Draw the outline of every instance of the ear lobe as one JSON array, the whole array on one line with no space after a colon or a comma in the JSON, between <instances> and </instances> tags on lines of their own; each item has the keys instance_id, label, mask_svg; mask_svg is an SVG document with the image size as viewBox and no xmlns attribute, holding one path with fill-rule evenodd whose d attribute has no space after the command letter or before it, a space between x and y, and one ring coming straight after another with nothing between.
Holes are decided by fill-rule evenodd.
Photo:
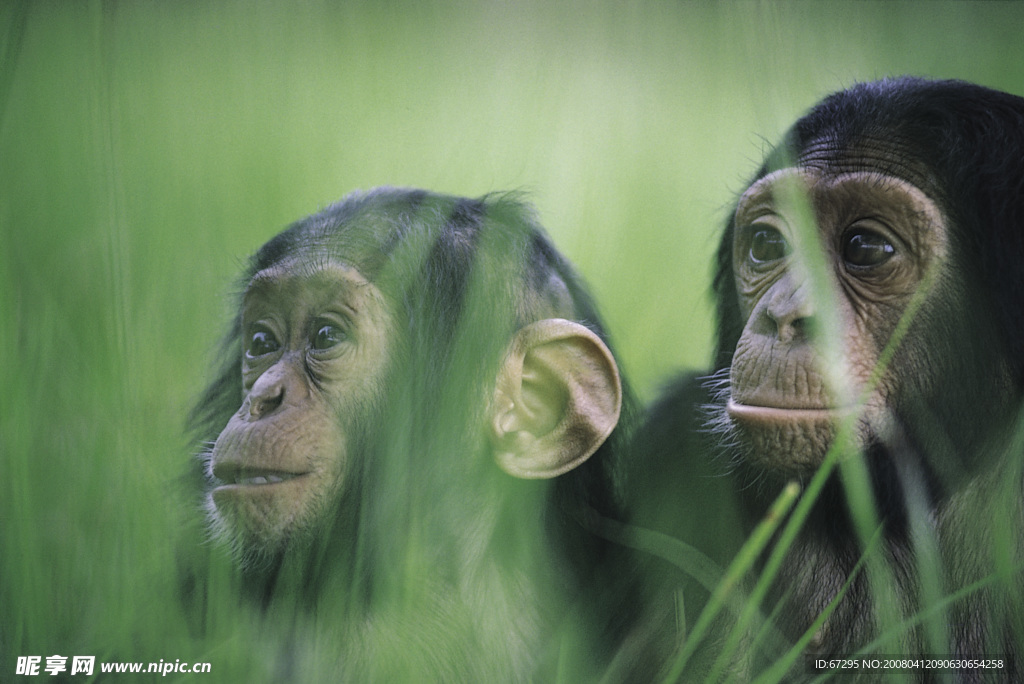
<instances>
[{"instance_id":1,"label":"ear lobe","mask_svg":"<svg viewBox=\"0 0 1024 684\"><path fill-rule=\"evenodd\" d=\"M532 479L551 478L569 471L586 461L602 444L617 424L621 408L622 390L617 366L608 348L595 333L584 326L564 319L547 319L530 324L518 331L498 375L494 397L489 410L489 422L495 460L502 469L516 477Z\"/></svg>"}]
</instances>

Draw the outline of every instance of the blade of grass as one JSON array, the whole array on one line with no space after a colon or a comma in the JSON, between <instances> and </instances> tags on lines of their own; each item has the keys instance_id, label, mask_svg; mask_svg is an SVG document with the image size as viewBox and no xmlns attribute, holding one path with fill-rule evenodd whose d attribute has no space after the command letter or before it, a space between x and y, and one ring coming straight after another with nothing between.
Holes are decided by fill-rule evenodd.
<instances>
[{"instance_id":1,"label":"blade of grass","mask_svg":"<svg viewBox=\"0 0 1024 684\"><path fill-rule=\"evenodd\" d=\"M667 683L677 681L706 633L721 610L729 601L732 594L742 582L743 578L754 564L799 495L799 487L794 483L789 483L776 499L765 516L756 527L733 561L727 569L722 580L715 588L708 602L696 621L669 673L663 681ZM744 603L744 613L750 618L756 610L758 603L749 599Z\"/></svg>"},{"instance_id":2,"label":"blade of grass","mask_svg":"<svg viewBox=\"0 0 1024 684\"><path fill-rule=\"evenodd\" d=\"M868 556L874 552L880 543L882 537L880 529L873 538L868 548L859 560L835 596L796 643L786 653L783 657L777 660L766 670L760 674L753 680L752 684L771 684L782 681L798 658L803 654L806 647L839 604L862 569Z\"/></svg>"}]
</instances>

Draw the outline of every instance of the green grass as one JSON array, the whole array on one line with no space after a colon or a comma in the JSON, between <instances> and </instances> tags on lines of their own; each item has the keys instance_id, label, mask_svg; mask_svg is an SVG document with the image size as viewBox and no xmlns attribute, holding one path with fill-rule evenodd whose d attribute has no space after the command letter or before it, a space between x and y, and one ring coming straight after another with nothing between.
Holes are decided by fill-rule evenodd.
<instances>
[{"instance_id":1,"label":"green grass","mask_svg":"<svg viewBox=\"0 0 1024 684\"><path fill-rule=\"evenodd\" d=\"M674 368L706 366L711 348L710 257L728 204L772 140L821 95L859 80L900 73L963 78L1022 94L1024 50L1018 37L1024 6L1014 3L560 3L280 3L239 1L198 3L33 2L0 6L0 474L0 681L12 678L17 655L89 654L122 660L210 660L218 672L257 671L242 625L235 641L201 646L192 643L174 599L173 568L181 505L173 485L190 456L182 428L189 403L205 382L240 260L280 228L353 190L382 184L413 185L466 196L511 188L528 190L553 238L586 275L607 315L624 369L647 399Z\"/></svg>"}]
</instances>

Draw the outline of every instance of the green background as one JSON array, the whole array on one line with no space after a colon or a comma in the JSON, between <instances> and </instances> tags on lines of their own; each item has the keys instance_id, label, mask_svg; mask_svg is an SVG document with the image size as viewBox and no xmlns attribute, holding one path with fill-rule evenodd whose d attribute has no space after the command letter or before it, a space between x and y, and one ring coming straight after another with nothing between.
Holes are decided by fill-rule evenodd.
<instances>
[{"instance_id":1,"label":"green background","mask_svg":"<svg viewBox=\"0 0 1024 684\"><path fill-rule=\"evenodd\" d=\"M128 660L195 658L222 665L232 643L206 654L191 651L173 593L173 545L182 507L173 484L191 458L183 430L186 410L208 376L215 344L224 327L234 278L247 254L287 224L357 189L390 183L467 196L507 189L525 190L557 244L579 266L603 307L626 373L646 399L674 369L705 366L711 349L710 259L729 202L781 131L820 97L856 81L897 74L960 78L1024 95L1024 5L1013 2L790 2L708 3L424 2L41 2L0 4L0 511L0 682L12 679L17 655L86 654Z\"/></svg>"}]
</instances>

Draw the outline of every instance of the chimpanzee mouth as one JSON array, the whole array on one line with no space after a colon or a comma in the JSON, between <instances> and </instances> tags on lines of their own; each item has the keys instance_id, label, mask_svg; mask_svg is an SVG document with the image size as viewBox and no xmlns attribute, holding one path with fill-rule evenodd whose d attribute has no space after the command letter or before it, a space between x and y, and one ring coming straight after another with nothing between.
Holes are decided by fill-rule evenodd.
<instances>
[{"instance_id":1,"label":"chimpanzee mouth","mask_svg":"<svg viewBox=\"0 0 1024 684\"><path fill-rule=\"evenodd\" d=\"M731 399L727 403L726 410L730 416L737 419L762 420L838 420L848 415L853 409L849 408L831 407L812 408L808 407L793 408L744 404Z\"/></svg>"},{"instance_id":2,"label":"chimpanzee mouth","mask_svg":"<svg viewBox=\"0 0 1024 684\"><path fill-rule=\"evenodd\" d=\"M216 486L264 486L278 484L308 475L310 473L300 473L263 469L241 467L229 464L214 467L213 474Z\"/></svg>"}]
</instances>

